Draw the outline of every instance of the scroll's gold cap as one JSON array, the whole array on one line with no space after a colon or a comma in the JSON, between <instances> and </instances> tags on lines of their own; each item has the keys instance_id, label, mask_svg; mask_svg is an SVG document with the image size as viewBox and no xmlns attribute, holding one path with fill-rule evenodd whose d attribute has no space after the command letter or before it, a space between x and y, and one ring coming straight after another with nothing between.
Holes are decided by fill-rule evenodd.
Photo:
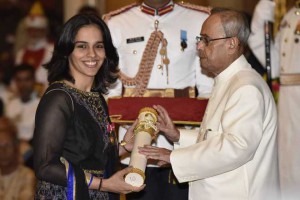
<instances>
[{"instance_id":1,"label":"scroll's gold cap","mask_svg":"<svg viewBox=\"0 0 300 200\"><path fill-rule=\"evenodd\" d=\"M139 115L140 114L144 112L148 112L154 114L155 118L156 118L155 121L157 121L158 114L156 110L153 108L149 107L145 107L143 108L139 111Z\"/></svg>"}]
</instances>

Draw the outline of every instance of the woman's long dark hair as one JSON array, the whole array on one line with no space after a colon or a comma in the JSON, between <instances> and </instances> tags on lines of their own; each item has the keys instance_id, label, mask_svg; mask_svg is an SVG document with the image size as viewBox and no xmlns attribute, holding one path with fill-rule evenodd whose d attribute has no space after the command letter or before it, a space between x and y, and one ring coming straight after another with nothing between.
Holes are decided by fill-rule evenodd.
<instances>
[{"instance_id":1,"label":"woman's long dark hair","mask_svg":"<svg viewBox=\"0 0 300 200\"><path fill-rule=\"evenodd\" d=\"M100 69L96 75L94 84L93 91L97 91L103 93L101 94L106 94L108 90L107 87L116 81L118 77L119 68L118 67L119 59L116 48L113 45L110 32L106 24L102 19L95 15L89 14L77 14L71 18L65 23L61 33L58 39L55 44L54 49L53 55L51 59L48 63L44 65L48 72L48 80L50 84L56 81L64 80L64 79L74 83L75 81L70 72L68 59L69 55L73 52L74 46L75 38L80 28L92 24L97 26L102 33L106 57Z\"/></svg>"}]
</instances>

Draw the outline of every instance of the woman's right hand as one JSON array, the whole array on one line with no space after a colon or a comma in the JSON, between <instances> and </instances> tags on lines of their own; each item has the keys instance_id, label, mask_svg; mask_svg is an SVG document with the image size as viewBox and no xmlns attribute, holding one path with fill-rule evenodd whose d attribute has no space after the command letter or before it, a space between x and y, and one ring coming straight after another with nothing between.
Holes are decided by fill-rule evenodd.
<instances>
[{"instance_id":1,"label":"woman's right hand","mask_svg":"<svg viewBox=\"0 0 300 200\"><path fill-rule=\"evenodd\" d=\"M114 175L107 179L103 179L102 185L101 187L101 191L107 191L115 193L123 194L127 194L133 192L138 192L144 189L146 185L145 184L139 187L136 187L129 184L125 182L124 178L126 174L127 174L131 171L132 167L128 167L115 173Z\"/></svg>"},{"instance_id":2,"label":"woman's right hand","mask_svg":"<svg viewBox=\"0 0 300 200\"><path fill-rule=\"evenodd\" d=\"M134 130L138 123L138 119L137 118L130 128L129 127L126 133L123 138L123 139L120 144L120 150L119 155L122 155L127 152L131 152L133 148L134 142Z\"/></svg>"}]
</instances>

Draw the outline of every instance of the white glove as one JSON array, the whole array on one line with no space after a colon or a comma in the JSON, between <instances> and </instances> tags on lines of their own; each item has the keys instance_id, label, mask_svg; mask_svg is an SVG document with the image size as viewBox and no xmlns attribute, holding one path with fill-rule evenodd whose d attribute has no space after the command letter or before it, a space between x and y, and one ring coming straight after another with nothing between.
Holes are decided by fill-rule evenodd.
<instances>
[{"instance_id":1,"label":"white glove","mask_svg":"<svg viewBox=\"0 0 300 200\"><path fill-rule=\"evenodd\" d=\"M253 20L268 21L274 22L275 7L275 3L274 1L266 0L260 0L256 6L254 11Z\"/></svg>"}]
</instances>

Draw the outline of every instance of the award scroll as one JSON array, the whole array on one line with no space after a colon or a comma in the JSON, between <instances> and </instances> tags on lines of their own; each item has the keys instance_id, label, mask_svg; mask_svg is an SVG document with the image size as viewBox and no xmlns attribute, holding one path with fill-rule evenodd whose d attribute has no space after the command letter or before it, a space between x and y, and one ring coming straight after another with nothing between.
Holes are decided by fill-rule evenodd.
<instances>
[{"instance_id":1,"label":"award scroll","mask_svg":"<svg viewBox=\"0 0 300 200\"><path fill-rule=\"evenodd\" d=\"M138 147L146 145L150 145L153 138L154 140L155 136L155 132L157 131L155 124L156 123L158 114L157 114L156 110L150 107L145 107L140 110L138 117L138 123L134 131L135 136L133 149L131 154L129 166L133 167L131 171L125 177L125 182L134 186L138 187L143 185L145 178L145 173L144 173L146 168L147 160L146 156L139 153L138 151Z\"/></svg>"}]
</instances>

